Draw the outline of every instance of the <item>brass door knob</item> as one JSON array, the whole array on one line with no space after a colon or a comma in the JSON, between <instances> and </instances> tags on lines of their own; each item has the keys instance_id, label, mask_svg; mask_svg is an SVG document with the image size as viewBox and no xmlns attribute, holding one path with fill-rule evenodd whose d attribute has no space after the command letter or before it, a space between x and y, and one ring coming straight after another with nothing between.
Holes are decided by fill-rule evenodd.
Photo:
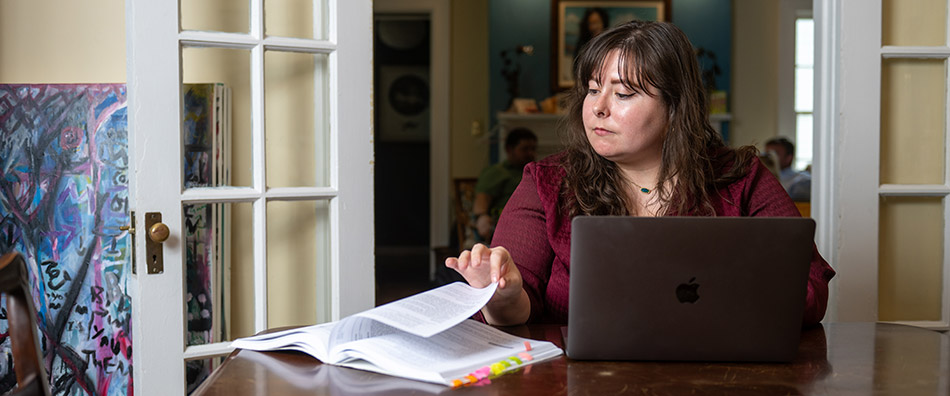
<instances>
[{"instance_id":1,"label":"brass door knob","mask_svg":"<svg viewBox=\"0 0 950 396\"><path fill-rule=\"evenodd\" d=\"M169 228L164 224L159 222L152 225L149 229L148 235L151 240L158 243L161 243L168 239L170 233Z\"/></svg>"}]
</instances>

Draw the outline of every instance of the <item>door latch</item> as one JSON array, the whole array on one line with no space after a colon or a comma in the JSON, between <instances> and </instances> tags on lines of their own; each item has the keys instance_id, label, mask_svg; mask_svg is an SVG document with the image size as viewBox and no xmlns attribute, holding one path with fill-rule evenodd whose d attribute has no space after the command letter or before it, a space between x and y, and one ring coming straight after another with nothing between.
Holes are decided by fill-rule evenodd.
<instances>
[{"instance_id":1,"label":"door latch","mask_svg":"<svg viewBox=\"0 0 950 396\"><path fill-rule=\"evenodd\" d=\"M146 244L146 248L147 274L160 274L164 272L163 257L163 242L168 239L170 232L168 227L162 223L162 216L160 212L148 212L145 214Z\"/></svg>"},{"instance_id":2,"label":"door latch","mask_svg":"<svg viewBox=\"0 0 950 396\"><path fill-rule=\"evenodd\" d=\"M122 231L127 231L131 237L129 239L131 243L131 263L132 275L136 274L136 268L137 264L136 257L135 227L135 210L130 211L130 224L118 227Z\"/></svg>"}]
</instances>

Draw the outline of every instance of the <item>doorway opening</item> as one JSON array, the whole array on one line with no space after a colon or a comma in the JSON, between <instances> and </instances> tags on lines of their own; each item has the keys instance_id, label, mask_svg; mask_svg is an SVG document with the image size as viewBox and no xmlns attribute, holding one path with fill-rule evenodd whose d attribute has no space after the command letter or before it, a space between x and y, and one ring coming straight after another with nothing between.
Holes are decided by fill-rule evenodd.
<instances>
[{"instance_id":1,"label":"doorway opening","mask_svg":"<svg viewBox=\"0 0 950 396\"><path fill-rule=\"evenodd\" d=\"M375 97L374 140L375 162L374 192L377 305L416 293L429 288L430 234L430 215L431 77L431 22L428 14L391 14L377 13L374 17L374 87Z\"/></svg>"}]
</instances>

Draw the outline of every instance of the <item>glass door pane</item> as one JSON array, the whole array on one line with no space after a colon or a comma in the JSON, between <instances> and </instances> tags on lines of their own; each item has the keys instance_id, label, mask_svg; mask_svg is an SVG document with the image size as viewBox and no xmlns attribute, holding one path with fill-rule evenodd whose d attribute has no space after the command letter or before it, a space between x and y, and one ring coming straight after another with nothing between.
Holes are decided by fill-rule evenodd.
<instances>
[{"instance_id":1,"label":"glass door pane","mask_svg":"<svg viewBox=\"0 0 950 396\"><path fill-rule=\"evenodd\" d=\"M325 284L329 274L329 200L313 201L270 201L267 205L267 328L298 325L310 325L327 320L326 304L328 300L328 290L317 285Z\"/></svg>"},{"instance_id":2,"label":"glass door pane","mask_svg":"<svg viewBox=\"0 0 950 396\"><path fill-rule=\"evenodd\" d=\"M249 33L249 1L245 0L180 0L180 23L183 30L213 31L235 33Z\"/></svg>"},{"instance_id":3,"label":"glass door pane","mask_svg":"<svg viewBox=\"0 0 950 396\"><path fill-rule=\"evenodd\" d=\"M186 153L182 181L184 188L219 186L251 186L253 181L251 147L251 111L250 50L184 47L182 51L183 111L182 138ZM208 181L217 180L214 184L200 183L200 174L209 171ZM223 174L212 176L214 169L228 173L225 181Z\"/></svg>"},{"instance_id":4,"label":"glass door pane","mask_svg":"<svg viewBox=\"0 0 950 396\"><path fill-rule=\"evenodd\" d=\"M903 0L882 0L882 44L886 46L938 46L946 44L947 32L947 0L917 0L910 2Z\"/></svg>"},{"instance_id":5,"label":"glass door pane","mask_svg":"<svg viewBox=\"0 0 950 396\"><path fill-rule=\"evenodd\" d=\"M947 92L946 61L938 59L884 59L881 71L881 134L880 178L882 184L943 184L945 175L946 141L945 137L947 106L946 99Z\"/></svg>"},{"instance_id":6,"label":"glass door pane","mask_svg":"<svg viewBox=\"0 0 950 396\"><path fill-rule=\"evenodd\" d=\"M266 51L265 56L265 79L266 159L267 187L329 187L329 110L326 98L328 85L327 60L328 56L324 54Z\"/></svg>"},{"instance_id":7,"label":"glass door pane","mask_svg":"<svg viewBox=\"0 0 950 396\"><path fill-rule=\"evenodd\" d=\"M265 32L266 36L278 36L309 39L327 40L327 2L323 0L264 0Z\"/></svg>"},{"instance_id":8,"label":"glass door pane","mask_svg":"<svg viewBox=\"0 0 950 396\"><path fill-rule=\"evenodd\" d=\"M941 321L943 284L944 220L944 199L937 197L883 197L880 202L879 271L879 321Z\"/></svg>"}]
</instances>

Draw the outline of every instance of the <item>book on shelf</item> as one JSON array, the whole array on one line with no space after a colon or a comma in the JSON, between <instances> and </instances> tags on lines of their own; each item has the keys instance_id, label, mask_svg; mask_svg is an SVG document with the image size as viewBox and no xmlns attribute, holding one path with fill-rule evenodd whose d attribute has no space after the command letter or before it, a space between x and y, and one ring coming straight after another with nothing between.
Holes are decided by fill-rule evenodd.
<instances>
[{"instance_id":1,"label":"book on shelf","mask_svg":"<svg viewBox=\"0 0 950 396\"><path fill-rule=\"evenodd\" d=\"M342 366L455 387L469 384L517 370L525 366L562 355L563 351L552 343L515 336L469 318L486 304L493 294L497 283L479 290L461 282L456 282L346 317L339 321L236 339L231 345L237 348L260 351L281 350L293 350L306 353L326 364Z\"/></svg>"}]
</instances>

